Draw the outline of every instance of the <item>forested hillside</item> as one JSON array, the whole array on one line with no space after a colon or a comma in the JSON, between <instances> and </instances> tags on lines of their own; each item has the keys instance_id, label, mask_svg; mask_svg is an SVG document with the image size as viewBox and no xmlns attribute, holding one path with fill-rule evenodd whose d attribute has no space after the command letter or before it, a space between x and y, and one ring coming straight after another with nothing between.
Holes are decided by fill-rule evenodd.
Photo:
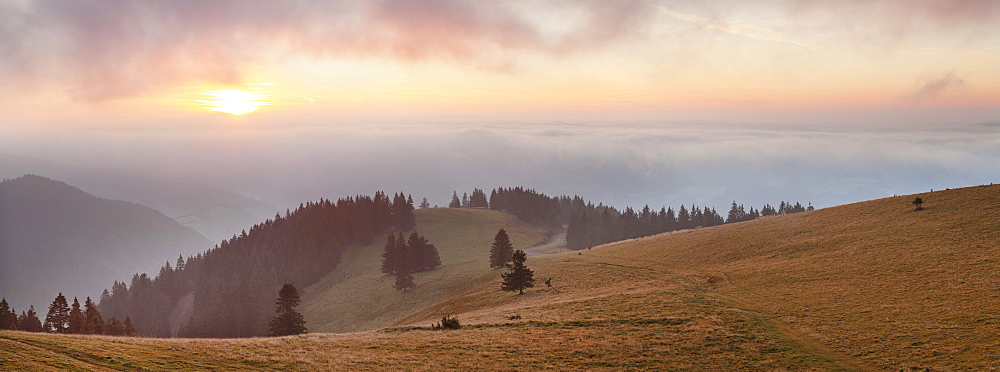
<instances>
[{"instance_id":1,"label":"forested hillside","mask_svg":"<svg viewBox=\"0 0 1000 372\"><path fill-rule=\"evenodd\" d=\"M373 196L348 197L336 201L324 200L302 204L296 209L263 222L207 251L188 258L178 258L176 265L165 265L154 278L143 274L134 276L129 284L116 282L101 300L102 313L120 318L131 316L140 335L167 337L171 335L170 328L171 314L186 295L193 293L193 303L188 321L179 334L190 337L242 337L266 335L268 322L273 314L273 303L277 293L285 282L304 288L338 266L344 247L371 244L387 230L406 231L415 226L412 201L399 192L392 200L380 191Z\"/></svg>"}]
</instances>

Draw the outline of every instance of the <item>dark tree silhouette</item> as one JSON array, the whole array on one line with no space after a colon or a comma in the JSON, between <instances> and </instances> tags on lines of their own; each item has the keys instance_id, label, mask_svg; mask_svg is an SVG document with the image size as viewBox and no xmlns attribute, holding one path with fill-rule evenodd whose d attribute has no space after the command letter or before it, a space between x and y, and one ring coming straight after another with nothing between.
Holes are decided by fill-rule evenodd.
<instances>
[{"instance_id":1,"label":"dark tree silhouette","mask_svg":"<svg viewBox=\"0 0 1000 372\"><path fill-rule=\"evenodd\" d=\"M281 336L302 334L307 332L302 314L296 311L295 307L299 305L301 301L298 293L296 289L292 284L287 283L279 290L279 296L275 303L277 315L272 318L269 325L271 336Z\"/></svg>"},{"instance_id":2,"label":"dark tree silhouette","mask_svg":"<svg viewBox=\"0 0 1000 372\"><path fill-rule=\"evenodd\" d=\"M409 237L406 246L409 261L408 264L411 273L433 269L441 265L440 257L436 247L428 242L426 238L413 231Z\"/></svg>"},{"instance_id":3,"label":"dark tree silhouette","mask_svg":"<svg viewBox=\"0 0 1000 372\"><path fill-rule=\"evenodd\" d=\"M395 269L394 268L395 280L394 287L398 290L404 290L415 287L415 283L411 274L411 268L412 254L411 250L403 239L402 234L397 241L401 242L398 252Z\"/></svg>"},{"instance_id":4,"label":"dark tree silhouette","mask_svg":"<svg viewBox=\"0 0 1000 372\"><path fill-rule=\"evenodd\" d=\"M504 229L500 229L496 235L494 242L491 246L490 255L490 268L497 268L504 267L504 265L512 260L513 248L508 235Z\"/></svg>"},{"instance_id":5,"label":"dark tree silhouette","mask_svg":"<svg viewBox=\"0 0 1000 372\"><path fill-rule=\"evenodd\" d=\"M915 211L919 211L924 209L922 206L923 202L924 202L922 198L918 197L912 201L913 206L914 204L915 206Z\"/></svg>"},{"instance_id":6,"label":"dark tree silhouette","mask_svg":"<svg viewBox=\"0 0 1000 372\"><path fill-rule=\"evenodd\" d=\"M416 224L412 199L400 192L394 196L393 202L391 206L391 211L394 222L394 225L397 231L407 231L414 228Z\"/></svg>"},{"instance_id":7,"label":"dark tree silhouette","mask_svg":"<svg viewBox=\"0 0 1000 372\"><path fill-rule=\"evenodd\" d=\"M513 262L506 264L509 272L501 274L503 279L502 290L507 291L519 291L519 294L523 294L524 289L533 287L534 278L533 277L533 271L525 266L525 262L527 257L523 250L516 250L513 254Z\"/></svg>"},{"instance_id":8,"label":"dark tree silhouette","mask_svg":"<svg viewBox=\"0 0 1000 372\"><path fill-rule=\"evenodd\" d=\"M0 329L6 329L10 330L17 329L17 317L15 312L11 309L9 305L4 298L0 302Z\"/></svg>"},{"instance_id":9,"label":"dark tree silhouette","mask_svg":"<svg viewBox=\"0 0 1000 372\"><path fill-rule=\"evenodd\" d=\"M471 194L469 202L469 206L473 208L488 208L489 206L487 198L483 190L475 188Z\"/></svg>"},{"instance_id":10,"label":"dark tree silhouette","mask_svg":"<svg viewBox=\"0 0 1000 372\"><path fill-rule=\"evenodd\" d=\"M102 316L95 303L91 299L90 297L87 297L84 306L85 325L83 333L90 334L104 334L104 321Z\"/></svg>"},{"instance_id":11,"label":"dark tree silhouette","mask_svg":"<svg viewBox=\"0 0 1000 372\"><path fill-rule=\"evenodd\" d=\"M431 206L427 198L428 197L423 197L421 202L419 206L422 210L424 208L428 208Z\"/></svg>"},{"instance_id":12,"label":"dark tree silhouette","mask_svg":"<svg viewBox=\"0 0 1000 372\"><path fill-rule=\"evenodd\" d=\"M451 200L449 204L449 208L461 208L462 206L461 202L457 194L457 191L453 191L453 195Z\"/></svg>"},{"instance_id":13,"label":"dark tree silhouette","mask_svg":"<svg viewBox=\"0 0 1000 372\"><path fill-rule=\"evenodd\" d=\"M45 331L57 333L66 333L69 325L70 309L66 299L60 292L50 305L43 327Z\"/></svg>"},{"instance_id":14,"label":"dark tree silhouette","mask_svg":"<svg viewBox=\"0 0 1000 372\"><path fill-rule=\"evenodd\" d=\"M69 318L67 331L68 333L77 334L83 333L86 320L83 313L81 309L81 305L76 297L74 297L74 301L72 305L71 310L69 314Z\"/></svg>"},{"instance_id":15,"label":"dark tree silhouette","mask_svg":"<svg viewBox=\"0 0 1000 372\"><path fill-rule=\"evenodd\" d=\"M393 273L396 265L396 261L398 254L398 244L395 237L390 233L387 237L383 250L382 256L381 273L391 274Z\"/></svg>"},{"instance_id":16,"label":"dark tree silhouette","mask_svg":"<svg viewBox=\"0 0 1000 372\"><path fill-rule=\"evenodd\" d=\"M30 332L43 332L43 327L41 321L38 317L32 305L26 313L22 311L22 315L18 318L18 323L20 330Z\"/></svg>"}]
</instances>

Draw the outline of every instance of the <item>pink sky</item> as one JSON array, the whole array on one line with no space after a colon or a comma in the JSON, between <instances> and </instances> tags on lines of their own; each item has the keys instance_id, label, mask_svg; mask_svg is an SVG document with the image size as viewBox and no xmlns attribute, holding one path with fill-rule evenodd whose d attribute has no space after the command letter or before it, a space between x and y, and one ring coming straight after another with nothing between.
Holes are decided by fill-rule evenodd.
<instances>
[{"instance_id":1,"label":"pink sky","mask_svg":"<svg viewBox=\"0 0 1000 372\"><path fill-rule=\"evenodd\" d=\"M338 3L301 1L254 2L236 1L107 2L103 1L0 1L0 78L4 79L1 127L45 122L51 125L132 121L136 118L181 118L209 111L203 102L216 90L245 90L267 98L260 111L304 120L364 118L454 120L485 116L516 120L601 118L631 120L681 119L732 120L752 115L756 121L787 120L802 112L852 112L850 121L927 119L913 111L936 112L932 120L983 122L1000 111L1000 4L994 1L891 0L887 1L721 1L703 2L673 1L359 1ZM867 120L863 112L879 113Z\"/></svg>"}]
</instances>

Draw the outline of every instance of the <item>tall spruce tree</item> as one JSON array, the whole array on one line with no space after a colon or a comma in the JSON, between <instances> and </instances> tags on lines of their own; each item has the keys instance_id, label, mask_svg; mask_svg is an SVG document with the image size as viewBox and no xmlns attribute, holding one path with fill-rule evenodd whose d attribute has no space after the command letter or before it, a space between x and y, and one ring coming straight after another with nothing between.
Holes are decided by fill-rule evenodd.
<instances>
[{"instance_id":1,"label":"tall spruce tree","mask_svg":"<svg viewBox=\"0 0 1000 372\"><path fill-rule=\"evenodd\" d=\"M494 242L491 246L490 255L490 268L497 268L504 267L506 263L511 262L512 259L513 249L508 235L504 229L500 229L496 235Z\"/></svg>"},{"instance_id":2,"label":"tall spruce tree","mask_svg":"<svg viewBox=\"0 0 1000 372\"><path fill-rule=\"evenodd\" d=\"M526 254L523 250L516 250L513 254L513 262L506 264L509 272L501 274L503 279L502 288L503 291L519 291L519 294L523 294L524 289L533 287L534 278L533 277L533 271L525 266Z\"/></svg>"},{"instance_id":3,"label":"tall spruce tree","mask_svg":"<svg viewBox=\"0 0 1000 372\"><path fill-rule=\"evenodd\" d=\"M412 255L409 248L401 235L397 241L401 242L399 252L396 261L396 266L394 270L395 278L394 288L398 290L404 290L415 287L415 283L411 274L411 265Z\"/></svg>"},{"instance_id":4,"label":"tall spruce tree","mask_svg":"<svg viewBox=\"0 0 1000 372\"><path fill-rule=\"evenodd\" d=\"M381 272L387 274L393 274L395 267L398 254L397 249L397 242L393 234L389 233L387 237L383 250L382 257Z\"/></svg>"},{"instance_id":5,"label":"tall spruce tree","mask_svg":"<svg viewBox=\"0 0 1000 372\"><path fill-rule=\"evenodd\" d=\"M17 329L17 320L16 313L13 313L9 305L4 298L0 300L0 329L9 329L7 330Z\"/></svg>"},{"instance_id":6,"label":"tall spruce tree","mask_svg":"<svg viewBox=\"0 0 1000 372\"><path fill-rule=\"evenodd\" d=\"M287 283L279 290L279 296L275 303L277 315L273 317L269 325L271 336L281 336L302 334L307 332L302 314L296 311L295 307L299 305L301 301L298 293L296 289L292 284Z\"/></svg>"},{"instance_id":7,"label":"tall spruce tree","mask_svg":"<svg viewBox=\"0 0 1000 372\"><path fill-rule=\"evenodd\" d=\"M449 208L460 208L462 207L461 202L457 194L457 191L453 191L453 195L451 200L449 204Z\"/></svg>"},{"instance_id":8,"label":"tall spruce tree","mask_svg":"<svg viewBox=\"0 0 1000 372\"><path fill-rule=\"evenodd\" d=\"M90 334L103 334L105 324L102 316L95 303L91 299L90 297L87 297L84 304L84 308L85 324L83 333Z\"/></svg>"},{"instance_id":9,"label":"tall spruce tree","mask_svg":"<svg viewBox=\"0 0 1000 372\"><path fill-rule=\"evenodd\" d=\"M83 333L86 319L81 309L81 305L76 297L74 297L74 301L71 307L71 310L69 316L69 325L67 331L68 333L77 334Z\"/></svg>"},{"instance_id":10,"label":"tall spruce tree","mask_svg":"<svg viewBox=\"0 0 1000 372\"><path fill-rule=\"evenodd\" d=\"M45 331L57 333L66 333L68 328L70 308L65 297L60 292L50 305L43 327Z\"/></svg>"}]
</instances>

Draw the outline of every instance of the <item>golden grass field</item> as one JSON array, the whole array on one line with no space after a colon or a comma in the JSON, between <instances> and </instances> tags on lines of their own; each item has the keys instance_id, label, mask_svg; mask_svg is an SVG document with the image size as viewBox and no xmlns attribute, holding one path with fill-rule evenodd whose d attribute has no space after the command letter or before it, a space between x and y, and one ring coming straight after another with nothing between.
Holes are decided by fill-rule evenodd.
<instances>
[{"instance_id":1,"label":"golden grass field","mask_svg":"<svg viewBox=\"0 0 1000 372\"><path fill-rule=\"evenodd\" d=\"M527 265L535 270L538 286L520 296L499 291L500 271L449 260L443 246L438 244L445 266L466 267L461 285L420 273L416 283L435 296L435 302L396 312L395 319L375 319L358 327L379 327L375 331L232 340L149 339L0 332L0 370L82 369L151 370L332 370L441 369L536 370L541 369L786 370L1000 370L1000 186L983 186L876 200L814 211L620 242L578 252L529 257ZM445 235L432 236L431 218L473 220L500 213L474 210L480 215L452 215L467 212L443 209L418 213L418 224L435 244L449 240ZM307 320L322 314L323 301L335 302L323 285L336 286L337 272L305 291ZM456 315L466 326L458 331L433 331L427 327L443 315ZM384 291L375 303L404 303L409 294ZM489 242L495 230L469 234L462 238ZM924 197L926 210L915 212L910 202L916 196ZM314 331L342 323L306 324ZM551 276L554 289L541 283Z\"/></svg>"}]
</instances>

